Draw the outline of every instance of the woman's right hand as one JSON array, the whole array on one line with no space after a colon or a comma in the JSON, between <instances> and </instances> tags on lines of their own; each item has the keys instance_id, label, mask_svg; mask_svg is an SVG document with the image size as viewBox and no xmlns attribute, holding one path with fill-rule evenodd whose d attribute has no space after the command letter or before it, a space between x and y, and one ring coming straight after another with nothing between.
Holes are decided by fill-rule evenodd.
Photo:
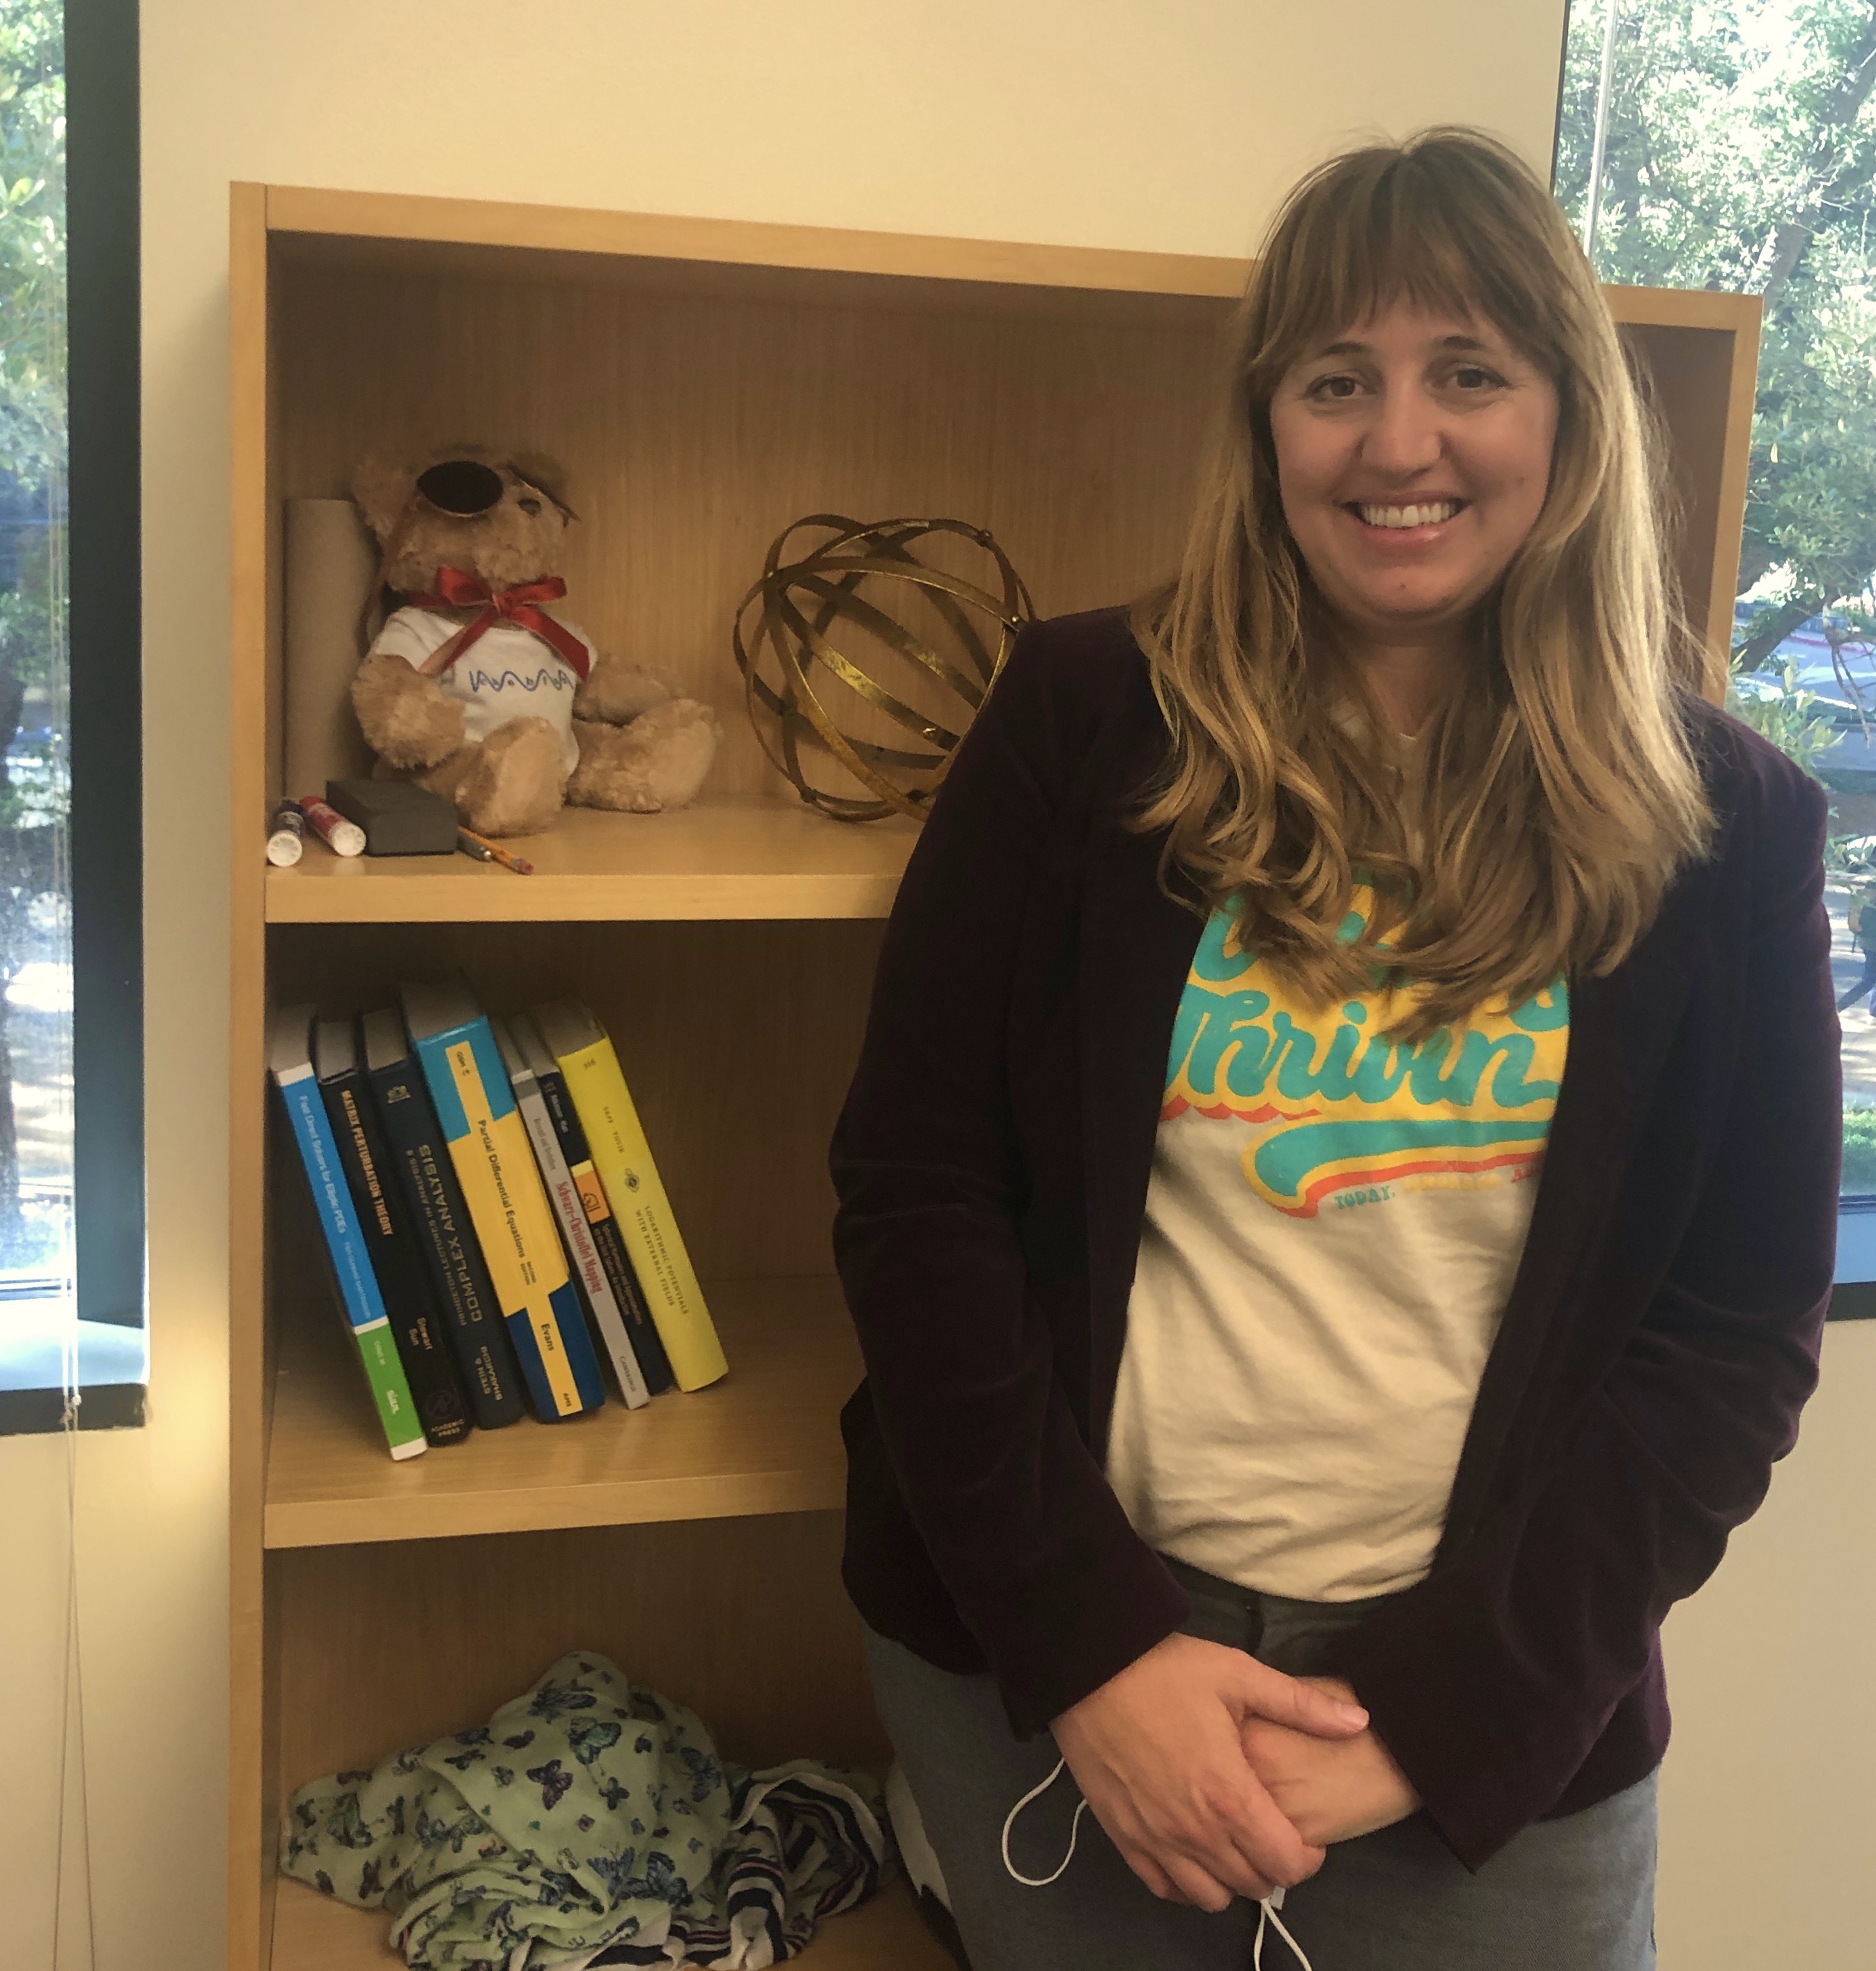
<instances>
[{"instance_id":1,"label":"woman's right hand","mask_svg":"<svg viewBox=\"0 0 1876 1971\"><path fill-rule=\"evenodd\" d=\"M1236 1649L1175 1633L1052 1721L1055 1740L1093 1812L1131 1868L1157 1897L1219 1912L1237 1895L1255 1900L1313 1875L1325 1852L1305 1842L1271 1799L1243 1754L1239 1728L1248 1718L1259 1717L1326 1738L1353 1738L1366 1727L1366 1712L1323 1691L1268 1667Z\"/></svg>"}]
</instances>

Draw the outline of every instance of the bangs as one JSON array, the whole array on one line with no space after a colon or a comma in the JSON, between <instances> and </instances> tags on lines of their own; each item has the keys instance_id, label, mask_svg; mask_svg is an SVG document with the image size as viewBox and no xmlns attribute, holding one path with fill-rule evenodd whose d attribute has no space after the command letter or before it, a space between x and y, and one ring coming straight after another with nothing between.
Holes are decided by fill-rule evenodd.
<instances>
[{"instance_id":1,"label":"bangs","mask_svg":"<svg viewBox=\"0 0 1876 1971\"><path fill-rule=\"evenodd\" d=\"M1558 262L1575 246L1555 202L1533 189L1527 173L1477 145L1451 145L1434 131L1407 148L1363 150L1337 159L1302 182L1277 217L1247 295L1246 380L1254 399L1265 402L1284 372L1312 349L1403 304L1419 311L1489 323L1555 379L1563 370L1561 330L1574 310L1571 283Z\"/></svg>"}]
</instances>

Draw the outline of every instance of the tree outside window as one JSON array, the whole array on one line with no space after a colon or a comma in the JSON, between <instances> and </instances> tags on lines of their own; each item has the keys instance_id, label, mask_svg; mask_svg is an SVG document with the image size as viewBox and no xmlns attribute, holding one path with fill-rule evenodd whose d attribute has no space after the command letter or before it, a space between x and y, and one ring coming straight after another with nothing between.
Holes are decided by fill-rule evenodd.
<instances>
[{"instance_id":1,"label":"tree outside window","mask_svg":"<svg viewBox=\"0 0 1876 1971\"><path fill-rule=\"evenodd\" d=\"M34 1367L70 1302L73 1156L66 492L67 430L63 8L44 0L0 0L0 1389L24 1354Z\"/></svg>"},{"instance_id":2,"label":"tree outside window","mask_svg":"<svg viewBox=\"0 0 1876 1971\"><path fill-rule=\"evenodd\" d=\"M1759 293L1765 312L1732 662L1731 707L1824 784L1832 797L1829 894L1845 1037L1845 1194L1876 1195L1876 0L1574 0L1571 14L1559 125L1555 188L1606 282ZM1591 183L1600 108L1603 170Z\"/></svg>"}]
</instances>

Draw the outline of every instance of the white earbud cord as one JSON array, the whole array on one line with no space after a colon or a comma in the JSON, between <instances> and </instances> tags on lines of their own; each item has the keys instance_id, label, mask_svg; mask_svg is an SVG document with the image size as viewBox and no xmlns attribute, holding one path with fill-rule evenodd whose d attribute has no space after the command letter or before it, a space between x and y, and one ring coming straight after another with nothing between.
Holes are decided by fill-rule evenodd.
<instances>
[{"instance_id":1,"label":"white earbud cord","mask_svg":"<svg viewBox=\"0 0 1876 1971\"><path fill-rule=\"evenodd\" d=\"M1284 1899L1284 1890L1280 1886L1260 1901L1258 1925L1254 1943L1252 1971L1263 1971L1263 1949L1267 1923L1274 1927L1294 1955L1303 1971L1313 1971L1309 1960L1277 1913Z\"/></svg>"},{"instance_id":2,"label":"white earbud cord","mask_svg":"<svg viewBox=\"0 0 1876 1971\"><path fill-rule=\"evenodd\" d=\"M1010 1846L1014 1823L1023 1810L1049 1790L1066 1768L1065 1757L1059 1759L1046 1778L1020 1798L1007 1814L1002 1832L1001 1852L1007 1872L1019 1885L1035 1888L1052 1885L1065 1872L1075 1853L1081 1821L1089 1805L1085 1797L1078 1802L1072 1823L1068 1849L1057 1868L1046 1876L1032 1878L1019 1873L1011 1857ZM1260 1901L1258 1924L1254 1943L1252 1971L1263 1971L1263 1950L1267 1926L1273 1926L1290 1948L1303 1971L1313 1971L1309 1960L1278 1914L1285 1892L1281 1886Z\"/></svg>"},{"instance_id":3,"label":"white earbud cord","mask_svg":"<svg viewBox=\"0 0 1876 1971\"><path fill-rule=\"evenodd\" d=\"M1020 1799L1007 1813L1002 1833L1002 1854L1006 1869L1012 1878L1023 1886L1036 1888L1051 1885L1064 1874L1075 1855L1081 1820L1088 1806L1085 1797L1078 1803L1072 1821L1068 1850L1055 1870L1045 1877L1032 1878L1018 1873L1010 1856L1010 1842L1015 1821L1023 1809L1046 1792L1065 1770L1065 1758L1060 1758L1046 1778Z\"/></svg>"}]
</instances>

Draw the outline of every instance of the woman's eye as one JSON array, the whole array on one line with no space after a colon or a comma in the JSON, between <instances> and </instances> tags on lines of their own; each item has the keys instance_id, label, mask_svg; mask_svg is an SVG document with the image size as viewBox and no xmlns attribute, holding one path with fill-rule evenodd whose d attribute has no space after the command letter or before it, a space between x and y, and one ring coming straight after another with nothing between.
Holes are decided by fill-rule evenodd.
<instances>
[{"instance_id":1,"label":"woman's eye","mask_svg":"<svg viewBox=\"0 0 1876 1971\"><path fill-rule=\"evenodd\" d=\"M1453 372L1453 380L1457 386L1463 390L1473 391L1490 387L1499 380L1491 372L1476 366L1468 366Z\"/></svg>"},{"instance_id":2,"label":"woman's eye","mask_svg":"<svg viewBox=\"0 0 1876 1971\"><path fill-rule=\"evenodd\" d=\"M1356 380L1348 375L1336 375L1319 379L1311 387L1310 393L1316 397L1341 400L1352 397L1357 393L1359 387Z\"/></svg>"}]
</instances>

